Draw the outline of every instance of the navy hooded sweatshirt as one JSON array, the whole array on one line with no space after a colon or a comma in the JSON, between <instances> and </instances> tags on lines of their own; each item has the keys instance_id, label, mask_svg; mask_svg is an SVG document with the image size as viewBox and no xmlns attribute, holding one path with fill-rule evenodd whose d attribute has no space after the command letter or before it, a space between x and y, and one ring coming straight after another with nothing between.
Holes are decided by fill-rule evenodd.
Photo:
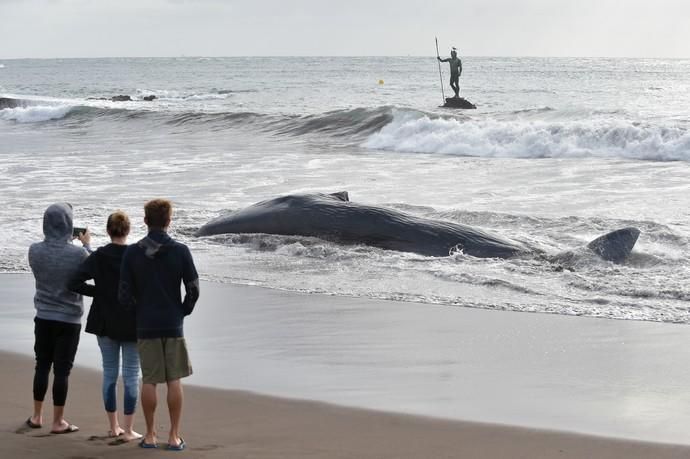
<instances>
[{"instance_id":1,"label":"navy hooded sweatshirt","mask_svg":"<svg viewBox=\"0 0 690 459\"><path fill-rule=\"evenodd\" d=\"M127 248L124 254L121 267L118 297L121 304L126 307L133 307L136 312L137 339L176 337L183 337L183 319L192 312L199 295L199 284L198 275L190 252L187 246L175 241L163 230L151 230L145 238ZM185 288L186 296L182 300L181 283Z\"/></svg>"}]
</instances>

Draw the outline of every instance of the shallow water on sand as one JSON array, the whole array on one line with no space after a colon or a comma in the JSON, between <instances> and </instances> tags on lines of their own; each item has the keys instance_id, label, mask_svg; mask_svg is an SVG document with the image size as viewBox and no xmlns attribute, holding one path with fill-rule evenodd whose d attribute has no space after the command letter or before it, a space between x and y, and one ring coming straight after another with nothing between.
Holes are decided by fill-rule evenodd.
<instances>
[{"instance_id":1,"label":"shallow water on sand","mask_svg":"<svg viewBox=\"0 0 690 459\"><path fill-rule=\"evenodd\" d=\"M201 286L202 297L194 313L185 320L185 332L195 373L184 383L233 389L375 409L437 417L562 430L661 442L687 443L688 405L690 397L686 388L690 375L689 366L677 364L689 359L690 328L683 325L590 319L551 315L490 311L318 295L301 295L266 289L204 282ZM6 297L0 316L0 349L31 355L33 342L31 297L33 280L30 275L0 275L0 286ZM76 364L101 369L100 354L93 335L83 334Z\"/></svg>"}]
</instances>

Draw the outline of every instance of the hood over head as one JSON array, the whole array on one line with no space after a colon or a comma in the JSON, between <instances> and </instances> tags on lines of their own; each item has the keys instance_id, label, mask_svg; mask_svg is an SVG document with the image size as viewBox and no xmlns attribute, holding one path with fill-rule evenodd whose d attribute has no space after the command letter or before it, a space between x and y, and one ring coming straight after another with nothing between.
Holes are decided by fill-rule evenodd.
<instances>
[{"instance_id":1,"label":"hood over head","mask_svg":"<svg viewBox=\"0 0 690 459\"><path fill-rule=\"evenodd\" d=\"M48 207L44 213L43 222L43 230L46 240L55 241L63 241L68 242L72 239L73 223L73 215L72 206L67 203L56 203Z\"/></svg>"}]
</instances>

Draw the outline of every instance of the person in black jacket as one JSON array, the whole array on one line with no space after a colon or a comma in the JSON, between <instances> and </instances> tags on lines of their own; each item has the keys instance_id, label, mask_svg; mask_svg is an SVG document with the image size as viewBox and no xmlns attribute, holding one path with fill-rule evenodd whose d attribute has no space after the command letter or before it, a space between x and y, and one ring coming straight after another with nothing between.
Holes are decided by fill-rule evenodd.
<instances>
[{"instance_id":1,"label":"person in black jacket","mask_svg":"<svg viewBox=\"0 0 690 459\"><path fill-rule=\"evenodd\" d=\"M185 444L179 433L183 399L181 379L192 374L192 370L183 333L183 318L192 313L199 294L199 284L198 275L190 252L187 246L172 239L167 233L172 217L172 206L169 200L155 199L145 204L145 219L149 232L145 238L128 247L123 258L120 277L119 300L124 306L133 308L136 312L138 348L141 362L143 384L142 393L142 406L146 422L146 433L139 445L143 448L157 448L157 441L155 428L156 384L165 383L168 389L167 402L171 422L167 448L173 450L184 450ZM185 298L181 297L181 284L185 289Z\"/></svg>"},{"instance_id":2,"label":"person in black jacket","mask_svg":"<svg viewBox=\"0 0 690 459\"><path fill-rule=\"evenodd\" d=\"M112 242L98 249L87 258L69 284L69 289L94 298L87 319L85 331L96 335L102 355L103 369L103 399L110 426L109 435L128 441L143 437L132 429L139 390L139 357L136 345L136 319L134 311L123 308L118 301L118 291L122 258L127 247L126 240L130 230L130 220L124 212L118 211L109 216L107 222L107 230ZM124 423L120 425L117 413L116 389L120 364L120 352L122 356L122 371L124 386ZM86 284L89 279L94 279L94 285Z\"/></svg>"}]
</instances>

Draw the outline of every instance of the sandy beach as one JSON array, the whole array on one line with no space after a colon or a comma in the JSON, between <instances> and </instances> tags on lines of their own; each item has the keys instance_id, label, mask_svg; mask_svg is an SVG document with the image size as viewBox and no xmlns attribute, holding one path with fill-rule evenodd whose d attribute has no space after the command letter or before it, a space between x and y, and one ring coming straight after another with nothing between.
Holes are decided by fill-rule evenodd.
<instances>
[{"instance_id":1,"label":"sandy beach","mask_svg":"<svg viewBox=\"0 0 690 459\"><path fill-rule=\"evenodd\" d=\"M347 408L315 402L299 401L263 396L246 392L187 387L183 429L189 448L183 457L198 458L424 458L652 458L688 458L690 447L618 440L599 437L477 423L449 421ZM22 421L29 411L30 399L28 384L32 375L32 359L2 351L0 358L4 370L2 377L3 396L0 405L3 415L1 429L0 456L8 458L103 458L125 456L136 458L172 454L161 448L157 451L143 450L132 444L113 445L106 435L99 390L100 375L95 371L77 367L71 379L67 414L69 420L82 428L79 432L68 435L51 435L46 428L33 430L22 428ZM158 418L159 432L166 433L167 421L164 410Z\"/></svg>"},{"instance_id":2,"label":"sandy beach","mask_svg":"<svg viewBox=\"0 0 690 459\"><path fill-rule=\"evenodd\" d=\"M687 326L442 307L365 299L296 294L266 289L204 282L198 310L186 323L196 374L187 380L183 434L190 447L184 457L286 457L361 458L365 457L562 458L655 458L688 457L690 451L683 430L687 420L684 384L686 372L677 362L685 356L682 346L690 333ZM21 427L31 408L32 282L31 275L0 275L5 301L0 317L3 394L0 403L3 414L0 457L112 457L124 452L135 457L161 453L141 450L134 445L110 445L100 395L99 359L92 335L83 335L70 387L67 418L82 429L74 435L50 436L46 428L30 432ZM163 440L168 418L162 405L158 419ZM446 350L464 348L462 357Z\"/></svg>"}]
</instances>

